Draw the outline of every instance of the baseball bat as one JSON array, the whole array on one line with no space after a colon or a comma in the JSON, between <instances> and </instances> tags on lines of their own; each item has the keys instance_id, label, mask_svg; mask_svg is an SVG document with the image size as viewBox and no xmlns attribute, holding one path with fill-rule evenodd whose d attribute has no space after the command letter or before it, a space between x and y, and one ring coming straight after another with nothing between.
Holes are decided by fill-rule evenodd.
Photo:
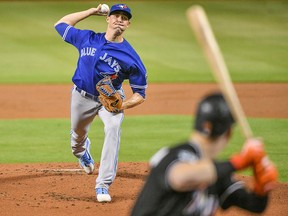
<instances>
[{"instance_id":1,"label":"baseball bat","mask_svg":"<svg viewBox=\"0 0 288 216\"><path fill-rule=\"evenodd\" d=\"M203 50L214 76L218 82L221 90L231 110L232 114L240 126L240 128L245 138L250 138L253 136L252 131L245 115L234 87L231 80L228 70L221 52L210 25L208 19L204 10L201 6L195 5L188 8L186 13L189 23L195 34L198 41L202 47Z\"/></svg>"}]
</instances>

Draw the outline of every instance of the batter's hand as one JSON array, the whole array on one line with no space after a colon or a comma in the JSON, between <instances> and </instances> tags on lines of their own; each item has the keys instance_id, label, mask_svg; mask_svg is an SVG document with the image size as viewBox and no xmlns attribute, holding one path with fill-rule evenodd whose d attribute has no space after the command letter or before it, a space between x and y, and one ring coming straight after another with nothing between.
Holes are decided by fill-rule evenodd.
<instances>
[{"instance_id":1,"label":"batter's hand","mask_svg":"<svg viewBox=\"0 0 288 216\"><path fill-rule=\"evenodd\" d=\"M254 176L254 192L257 194L262 196L265 195L273 189L275 188L277 179L278 177L278 173L277 169L273 163L269 160L267 156L262 158L259 162L255 164L253 168Z\"/></svg>"},{"instance_id":2,"label":"batter's hand","mask_svg":"<svg viewBox=\"0 0 288 216\"><path fill-rule=\"evenodd\" d=\"M252 139L248 139L244 145L244 146L240 154L233 155L230 160L231 163L235 169L236 170L241 170L253 165L259 162L262 158L266 156L266 154L264 150L264 146L262 142L258 139L254 139L256 138Z\"/></svg>"}]
</instances>

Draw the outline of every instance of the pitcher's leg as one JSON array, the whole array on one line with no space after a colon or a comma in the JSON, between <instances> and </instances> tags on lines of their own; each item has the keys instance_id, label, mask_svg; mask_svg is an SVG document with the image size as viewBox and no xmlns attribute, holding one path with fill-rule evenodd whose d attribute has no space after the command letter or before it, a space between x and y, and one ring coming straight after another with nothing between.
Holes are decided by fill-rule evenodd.
<instances>
[{"instance_id":1,"label":"pitcher's leg","mask_svg":"<svg viewBox=\"0 0 288 216\"><path fill-rule=\"evenodd\" d=\"M91 124L99 108L100 104L94 101L85 98L73 89L71 96L71 130L70 135L72 152L79 160L80 164L84 169L86 173L91 174L94 169L94 162L90 154L90 141L88 138L88 132Z\"/></svg>"},{"instance_id":2,"label":"pitcher's leg","mask_svg":"<svg viewBox=\"0 0 288 216\"><path fill-rule=\"evenodd\" d=\"M104 188L108 189L111 183L114 181L116 174L118 162L118 154L120 146L121 127L122 121L124 117L124 113L122 112L117 114L108 112L105 108L101 108L98 114L104 124L105 137L103 146L102 151L98 177L97 177L96 181L96 188Z\"/></svg>"}]
</instances>

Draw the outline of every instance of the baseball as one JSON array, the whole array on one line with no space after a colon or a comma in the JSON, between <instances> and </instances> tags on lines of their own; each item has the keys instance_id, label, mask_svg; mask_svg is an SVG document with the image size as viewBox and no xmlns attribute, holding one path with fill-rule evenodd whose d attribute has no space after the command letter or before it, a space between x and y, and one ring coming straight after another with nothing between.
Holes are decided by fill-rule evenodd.
<instances>
[{"instance_id":1,"label":"baseball","mask_svg":"<svg viewBox=\"0 0 288 216\"><path fill-rule=\"evenodd\" d=\"M101 12L103 13L107 13L109 10L109 6L106 4L102 4L101 7Z\"/></svg>"}]
</instances>

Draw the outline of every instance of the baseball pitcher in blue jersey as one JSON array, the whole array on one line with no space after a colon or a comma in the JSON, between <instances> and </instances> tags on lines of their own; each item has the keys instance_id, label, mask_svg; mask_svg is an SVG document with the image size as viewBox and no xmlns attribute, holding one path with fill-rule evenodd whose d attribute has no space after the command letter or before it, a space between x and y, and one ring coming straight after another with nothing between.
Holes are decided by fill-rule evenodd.
<instances>
[{"instance_id":1,"label":"baseball pitcher in blue jersey","mask_svg":"<svg viewBox=\"0 0 288 216\"><path fill-rule=\"evenodd\" d=\"M64 41L72 45L78 50L79 56L77 66L74 74L72 80L74 84L71 95L71 144L72 152L78 159L85 172L89 174L93 173L94 169L94 162L90 153L90 141L88 137L89 127L97 114L104 124L105 135L98 175L96 182L96 197L99 202L110 202L111 198L109 191L109 187L115 179L118 161L118 155L120 144L121 124L124 117L124 110L134 107L144 102L147 83L147 75L145 67L137 53L122 35L129 26L132 15L130 8L124 4L119 4L113 5L109 11L105 13L101 12L101 4L96 8L92 8L78 12L69 14L60 19L54 26ZM100 102L98 97L99 93L96 89L96 84L105 77L110 77L115 90L120 93L123 100L121 108L116 112L109 112ZM106 32L102 33L97 33L91 30L83 30L75 28L75 24L91 16L106 16L107 28ZM121 85L126 78L128 80L133 93L130 98L125 99L124 92Z\"/></svg>"}]
</instances>

